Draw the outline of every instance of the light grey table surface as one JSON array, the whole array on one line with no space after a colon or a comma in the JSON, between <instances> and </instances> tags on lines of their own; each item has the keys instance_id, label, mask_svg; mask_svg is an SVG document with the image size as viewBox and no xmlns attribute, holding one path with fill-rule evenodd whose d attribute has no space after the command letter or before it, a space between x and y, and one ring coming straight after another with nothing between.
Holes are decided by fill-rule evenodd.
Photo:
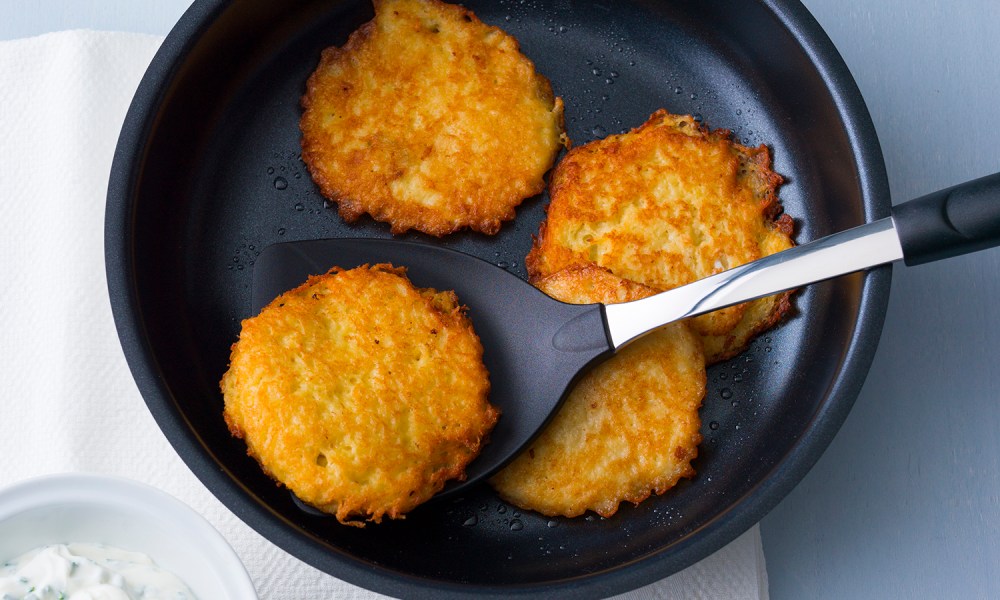
<instances>
[{"instance_id":1,"label":"light grey table surface","mask_svg":"<svg viewBox=\"0 0 1000 600\"><path fill-rule=\"evenodd\" d=\"M883 337L867 381L848 420L820 461L795 490L761 523L772 599L810 598L1000 598L1000 302L1000 249L915 268L896 267ZM1000 170L1000 0L804 0L840 50L866 100L882 144L894 203ZM165 34L189 4L189 0L0 0L0 41L70 28L86 28Z\"/></svg>"}]
</instances>

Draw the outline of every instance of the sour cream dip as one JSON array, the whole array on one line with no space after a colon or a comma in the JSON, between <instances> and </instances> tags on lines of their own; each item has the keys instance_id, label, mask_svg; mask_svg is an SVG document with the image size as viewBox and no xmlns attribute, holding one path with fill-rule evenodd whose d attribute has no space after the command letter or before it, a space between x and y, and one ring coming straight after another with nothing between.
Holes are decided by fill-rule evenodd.
<instances>
[{"instance_id":1,"label":"sour cream dip","mask_svg":"<svg viewBox=\"0 0 1000 600\"><path fill-rule=\"evenodd\" d=\"M149 556L99 544L73 543L40 547L0 564L0 600L197 600L189 588L175 575L157 566Z\"/></svg>"}]
</instances>

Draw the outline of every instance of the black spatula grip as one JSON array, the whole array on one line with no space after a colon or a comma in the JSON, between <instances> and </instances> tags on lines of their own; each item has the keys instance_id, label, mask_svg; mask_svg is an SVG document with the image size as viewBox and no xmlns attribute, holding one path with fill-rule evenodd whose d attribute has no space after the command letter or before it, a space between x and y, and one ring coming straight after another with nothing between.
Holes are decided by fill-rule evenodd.
<instances>
[{"instance_id":1,"label":"black spatula grip","mask_svg":"<svg viewBox=\"0 0 1000 600\"><path fill-rule=\"evenodd\" d=\"M910 266L947 258L1000 245L1000 173L968 182L930 194L894 207L892 214L904 253L904 262Z\"/></svg>"}]
</instances>

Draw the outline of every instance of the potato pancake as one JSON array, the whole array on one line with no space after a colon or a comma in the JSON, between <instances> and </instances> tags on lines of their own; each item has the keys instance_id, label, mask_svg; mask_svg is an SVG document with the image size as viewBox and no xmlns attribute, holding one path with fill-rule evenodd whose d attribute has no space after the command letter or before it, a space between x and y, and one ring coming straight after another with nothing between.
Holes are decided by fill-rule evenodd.
<instances>
[{"instance_id":1,"label":"potato pancake","mask_svg":"<svg viewBox=\"0 0 1000 600\"><path fill-rule=\"evenodd\" d=\"M671 324L630 344L588 373L577 383L552 421L527 450L490 480L501 497L517 506L551 516L578 516L589 509L605 517L614 514L624 500L638 504L653 492L661 494L676 484L681 477L692 477L695 473L691 464L701 440L699 410L705 393L706 371L700 341L685 322ZM577 303L614 303L636 300L658 293L652 288L616 277L608 271L591 264L571 267L537 281L536 286L547 294L562 301Z\"/></svg>"},{"instance_id":2,"label":"potato pancake","mask_svg":"<svg viewBox=\"0 0 1000 600\"><path fill-rule=\"evenodd\" d=\"M377 264L346 270L335 268L278 297L257 316L243 321L238 341L232 347L230 366L220 382L225 401L224 418L233 435L245 440L249 454L258 461L265 472L305 502L349 524L399 517L438 492L448 479L463 479L465 466L477 456L500 413L486 400L490 385L482 359L483 347L453 292L415 288L401 268Z\"/></svg>"},{"instance_id":3,"label":"potato pancake","mask_svg":"<svg viewBox=\"0 0 1000 600\"><path fill-rule=\"evenodd\" d=\"M434 0L374 0L375 18L352 33L344 46L324 49L318 67L308 79L301 120L302 157L323 195L337 203L341 217L351 223L367 212L377 220L390 223L393 234L415 229L438 237L466 227L488 234L498 233L501 223L514 218L517 205L544 190L544 176L565 144L562 100L554 96L549 81L535 71L533 63L520 53L517 41L497 27L485 25L468 9Z\"/></svg>"},{"instance_id":4,"label":"potato pancake","mask_svg":"<svg viewBox=\"0 0 1000 600\"><path fill-rule=\"evenodd\" d=\"M526 260L530 276L536 280L578 263L591 262L610 269L614 274L661 290L668 290L791 247L792 219L782 213L776 192L783 179L772 171L768 147L747 148L732 141L728 130L711 131L688 116L676 116L659 109L644 125L625 134L615 135L572 149L553 172L547 217ZM776 323L789 308L788 292L716 311L693 320L694 329L702 336L710 364L740 353L755 335Z\"/></svg>"}]
</instances>

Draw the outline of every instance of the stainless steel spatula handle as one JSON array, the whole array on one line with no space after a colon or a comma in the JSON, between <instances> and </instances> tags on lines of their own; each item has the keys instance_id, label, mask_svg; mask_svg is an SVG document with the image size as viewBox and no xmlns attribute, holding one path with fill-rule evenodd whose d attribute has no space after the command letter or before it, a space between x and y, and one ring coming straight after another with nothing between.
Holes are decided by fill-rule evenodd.
<instances>
[{"instance_id":1,"label":"stainless steel spatula handle","mask_svg":"<svg viewBox=\"0 0 1000 600\"><path fill-rule=\"evenodd\" d=\"M901 259L903 252L892 218L892 216L826 237L809 244L792 248L651 297L627 303L607 305L605 311L610 340L615 349L662 325L722 308Z\"/></svg>"},{"instance_id":2,"label":"stainless steel spatula handle","mask_svg":"<svg viewBox=\"0 0 1000 600\"><path fill-rule=\"evenodd\" d=\"M829 236L811 243L789 249L675 289L642 300L605 306L605 318L611 344L615 350L655 328L675 321L831 278L903 259L910 266L1000 245L1000 174L995 174L949 188L896 206L889 217Z\"/></svg>"}]
</instances>

